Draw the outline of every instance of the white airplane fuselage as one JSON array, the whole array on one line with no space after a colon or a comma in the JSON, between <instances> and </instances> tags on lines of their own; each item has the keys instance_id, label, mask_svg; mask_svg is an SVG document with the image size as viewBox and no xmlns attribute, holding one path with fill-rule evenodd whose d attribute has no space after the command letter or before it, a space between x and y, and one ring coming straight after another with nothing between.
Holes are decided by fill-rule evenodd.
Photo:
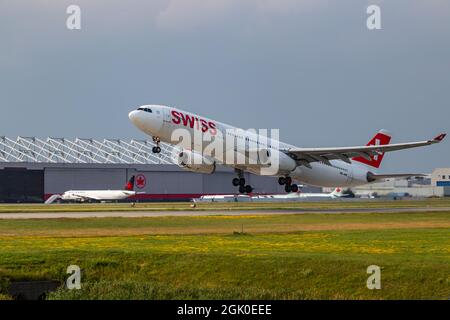
<instances>
[{"instance_id":1,"label":"white airplane fuselage","mask_svg":"<svg viewBox=\"0 0 450 320\"><path fill-rule=\"evenodd\" d=\"M185 150L195 150L204 153L211 142L206 139L200 139L200 143L194 141L179 143L173 140L173 134L178 129L188 130L191 136L201 133L205 136L215 136L217 131L221 131L222 142L224 146L228 135L245 145L245 141L260 141L259 148L264 148L276 152L296 147L270 138L260 136L251 131L243 131L239 134L233 134L235 127L185 111L171 107L155 105L148 105L147 109L152 111L145 111L145 106L133 111L129 115L130 120L142 131L151 136L157 137L163 142L180 145ZM305 184L324 187L351 187L368 184L368 173L375 171L359 163L354 162L350 164L340 160L331 160L328 164L323 162L312 162L309 167L298 165L285 171L278 171L268 175L277 176L289 176L293 179ZM220 159L213 156L211 160L220 163L231 155L235 160L238 153L245 153L245 151L235 147L224 148ZM260 167L225 163L231 167L260 175ZM215 139L221 138L216 136Z\"/></svg>"},{"instance_id":2,"label":"white airplane fuselage","mask_svg":"<svg viewBox=\"0 0 450 320\"><path fill-rule=\"evenodd\" d=\"M89 200L108 201L123 200L135 195L136 193L135 191L119 190L72 190L64 192L61 196L61 199L67 201L85 201Z\"/></svg>"}]
</instances>

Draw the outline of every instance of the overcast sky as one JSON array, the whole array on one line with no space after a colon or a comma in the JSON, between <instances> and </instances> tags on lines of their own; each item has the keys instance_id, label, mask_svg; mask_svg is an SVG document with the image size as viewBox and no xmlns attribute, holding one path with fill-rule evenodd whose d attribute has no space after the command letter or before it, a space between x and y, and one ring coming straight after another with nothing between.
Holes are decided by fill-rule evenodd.
<instances>
[{"instance_id":1,"label":"overcast sky","mask_svg":"<svg viewBox=\"0 0 450 320\"><path fill-rule=\"evenodd\" d=\"M396 142L431 138L442 131L450 131L450 0L398 0L394 1L330 0L80 0L0 0L0 135L14 137L18 135L31 136L137 138L145 137L129 121L127 113L139 105L152 103L171 105L243 128L280 128L282 141L305 147L320 146L327 147L365 144L378 128L390 129ZM385 158L384 172L428 172L435 167L450 166L450 143L445 143L430 148L394 153ZM366 7L371 4L380 5L382 30L369 31L366 26ZM67 30L66 25L66 8L72 4L81 6L81 30Z\"/></svg>"}]
</instances>

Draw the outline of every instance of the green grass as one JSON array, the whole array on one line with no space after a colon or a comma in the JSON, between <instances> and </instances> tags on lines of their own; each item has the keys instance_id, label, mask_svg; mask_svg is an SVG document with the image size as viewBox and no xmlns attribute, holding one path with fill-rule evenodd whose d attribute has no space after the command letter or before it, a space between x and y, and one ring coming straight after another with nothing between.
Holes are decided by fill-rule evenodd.
<instances>
[{"instance_id":1,"label":"green grass","mask_svg":"<svg viewBox=\"0 0 450 320\"><path fill-rule=\"evenodd\" d=\"M243 217L234 216L72 219L42 220L0 220L0 299L5 298L7 283L14 280L49 279L66 280L66 267L74 263L82 268L82 290L60 290L50 295L50 299L448 299L450 295L450 212L379 214L319 214L260 216L255 212ZM374 264L382 268L382 290L370 290L366 289L367 267ZM243 224L245 234L239 234Z\"/></svg>"},{"instance_id":2,"label":"green grass","mask_svg":"<svg viewBox=\"0 0 450 320\"><path fill-rule=\"evenodd\" d=\"M13 300L11 296L5 294L1 294L0 292L0 301L5 300Z\"/></svg>"},{"instance_id":3,"label":"green grass","mask_svg":"<svg viewBox=\"0 0 450 320\"><path fill-rule=\"evenodd\" d=\"M326 209L367 208L405 208L432 207L450 207L450 199L426 199L422 200L409 200L389 201L383 200L361 201L328 201L314 202L306 201L302 202L272 203L263 203L259 202L251 203L198 203L196 208L191 208L189 202L166 203L138 203L133 206L129 203L80 204L53 204L49 205L41 204L36 204L32 205L26 204L4 204L0 205L0 213L21 213L44 212L94 212L129 211L154 211L195 210L199 211L210 210L260 210L307 209Z\"/></svg>"},{"instance_id":4,"label":"green grass","mask_svg":"<svg viewBox=\"0 0 450 320\"><path fill-rule=\"evenodd\" d=\"M363 213L341 214L297 214L275 215L259 215L255 212L251 212L247 215L237 216L216 215L212 216L179 216L136 218L95 218L73 219L23 219L0 220L0 236L56 236L60 237L81 236L101 236L167 234L230 234L236 231L241 231L253 233L271 233L322 230L344 229L348 230L357 229L392 228L411 228L441 226L450 227L450 209L448 212L406 213Z\"/></svg>"}]
</instances>

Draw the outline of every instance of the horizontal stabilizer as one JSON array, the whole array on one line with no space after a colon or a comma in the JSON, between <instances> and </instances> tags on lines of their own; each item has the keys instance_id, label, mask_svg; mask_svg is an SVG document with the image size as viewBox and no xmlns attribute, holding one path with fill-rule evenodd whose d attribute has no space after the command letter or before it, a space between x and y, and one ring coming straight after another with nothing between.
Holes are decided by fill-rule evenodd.
<instances>
[{"instance_id":1,"label":"horizontal stabilizer","mask_svg":"<svg viewBox=\"0 0 450 320\"><path fill-rule=\"evenodd\" d=\"M414 173L394 174L376 174L369 172L368 177L367 177L370 183L371 182L378 181L393 178L401 178L418 177L422 177L427 176L426 174L418 173Z\"/></svg>"},{"instance_id":2,"label":"horizontal stabilizer","mask_svg":"<svg viewBox=\"0 0 450 320\"><path fill-rule=\"evenodd\" d=\"M61 195L57 194L54 194L45 201L45 204L51 204L56 201L60 199L61 199Z\"/></svg>"}]
</instances>

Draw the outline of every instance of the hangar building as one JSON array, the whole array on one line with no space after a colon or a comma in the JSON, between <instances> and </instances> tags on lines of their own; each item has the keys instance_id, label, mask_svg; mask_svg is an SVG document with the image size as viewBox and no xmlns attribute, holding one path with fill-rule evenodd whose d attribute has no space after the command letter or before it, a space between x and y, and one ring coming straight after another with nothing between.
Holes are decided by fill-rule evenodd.
<instances>
[{"instance_id":1,"label":"hangar building","mask_svg":"<svg viewBox=\"0 0 450 320\"><path fill-rule=\"evenodd\" d=\"M162 151L159 155L152 153L153 142L149 140L95 139L82 139L22 137L13 138L0 137L0 202L14 203L21 202L42 202L54 194L60 194L68 190L111 189L123 189L126 182L132 175L136 175L135 190L140 193L136 196L139 201L186 200L206 194L232 194L237 192L231 181L236 175L232 169L218 166L215 173L211 175L189 172L173 164L171 159L172 147L161 143ZM254 192L263 194L284 193L283 189L274 178L245 174L246 182L254 187Z\"/></svg>"},{"instance_id":2,"label":"hangar building","mask_svg":"<svg viewBox=\"0 0 450 320\"><path fill-rule=\"evenodd\" d=\"M433 186L440 187L444 187L449 189L450 191L450 168L436 168L431 175L431 183Z\"/></svg>"}]
</instances>

